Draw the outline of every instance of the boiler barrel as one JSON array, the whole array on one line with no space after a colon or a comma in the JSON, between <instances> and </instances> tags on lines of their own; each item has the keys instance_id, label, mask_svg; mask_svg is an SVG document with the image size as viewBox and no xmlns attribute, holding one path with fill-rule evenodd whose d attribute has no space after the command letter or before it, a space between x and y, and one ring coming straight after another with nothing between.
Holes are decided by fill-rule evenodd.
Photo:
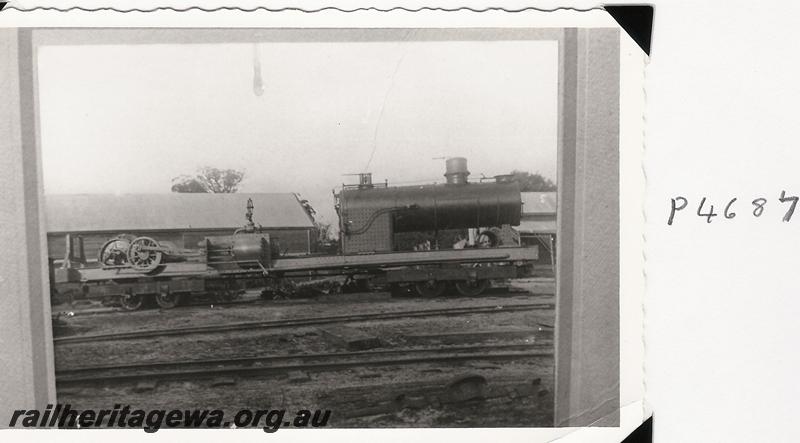
<instances>
[{"instance_id":1,"label":"boiler barrel","mask_svg":"<svg viewBox=\"0 0 800 443\"><path fill-rule=\"evenodd\" d=\"M458 185L428 185L348 191L343 193L343 211L382 211L390 208L393 218L393 232L407 232L497 226L508 224L514 226L519 225L521 213L521 195L518 183L495 183L477 184ZM360 226L350 226L350 230L357 230Z\"/></svg>"},{"instance_id":2,"label":"boiler barrel","mask_svg":"<svg viewBox=\"0 0 800 443\"><path fill-rule=\"evenodd\" d=\"M268 243L264 236L257 234L239 234L233 236L232 247L232 254L236 261L261 261L266 255L268 258L268 254L266 250Z\"/></svg>"}]
</instances>

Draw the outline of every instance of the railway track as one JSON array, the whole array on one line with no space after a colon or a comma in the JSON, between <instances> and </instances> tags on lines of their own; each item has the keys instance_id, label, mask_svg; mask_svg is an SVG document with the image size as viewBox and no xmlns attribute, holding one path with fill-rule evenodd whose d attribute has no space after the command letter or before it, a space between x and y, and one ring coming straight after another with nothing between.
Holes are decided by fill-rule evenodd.
<instances>
[{"instance_id":1,"label":"railway track","mask_svg":"<svg viewBox=\"0 0 800 443\"><path fill-rule=\"evenodd\" d=\"M448 363L468 361L504 361L553 356L552 343L539 344L476 345L470 346L423 348L407 348L386 350L250 357L226 359L190 360L171 362L137 363L126 365L98 366L56 371L56 383L60 385L75 384L91 384L145 380L161 380L194 379L224 376L247 376L286 373L292 371L319 372L354 367L367 367L435 363Z\"/></svg>"},{"instance_id":2,"label":"railway track","mask_svg":"<svg viewBox=\"0 0 800 443\"><path fill-rule=\"evenodd\" d=\"M189 301L182 301L177 307L169 309L172 311L179 311L183 309L188 309L200 307L207 307L211 305L219 307L231 307L239 305L250 305L254 306L275 305L285 306L292 305L307 305L313 302L319 303L319 298L310 297L306 297L278 299L264 299L260 297L249 297L247 298L239 298L232 300L218 300L211 298L203 298L193 299ZM492 288L486 291L482 296L490 295L493 297L514 297L520 295L519 290L511 290L507 287L503 288ZM118 306L113 305L103 307L103 312L90 312L94 315L103 314L110 314L114 315L121 314L127 315L132 312ZM351 292L353 293L347 293L322 295L321 298L340 296L356 296L368 293ZM73 307L61 307L58 313L54 313L51 317L56 318L70 311ZM140 311L163 309L156 306L152 307L144 308ZM326 300L321 303L333 303L333 300ZM470 297L458 295L458 298L472 298ZM72 311L76 314L81 314L80 311ZM448 297L455 297L452 293ZM379 293L383 291L376 291Z\"/></svg>"},{"instance_id":3,"label":"railway track","mask_svg":"<svg viewBox=\"0 0 800 443\"><path fill-rule=\"evenodd\" d=\"M247 322L219 325L148 330L142 331L120 332L101 334L86 334L71 336L55 337L53 342L57 345L105 341L145 339L155 337L216 333L257 329L267 329L318 325L334 323L344 323L365 321L428 317L434 316L529 311L537 310L554 309L555 305L551 303L524 304L497 305L390 312L385 312L317 317L294 319Z\"/></svg>"}]
</instances>

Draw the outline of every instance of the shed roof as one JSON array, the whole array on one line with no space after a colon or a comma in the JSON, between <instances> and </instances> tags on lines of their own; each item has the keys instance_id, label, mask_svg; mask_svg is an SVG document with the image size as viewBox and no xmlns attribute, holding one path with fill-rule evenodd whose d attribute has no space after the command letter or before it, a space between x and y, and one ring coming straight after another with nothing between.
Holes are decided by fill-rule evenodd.
<instances>
[{"instance_id":1,"label":"shed roof","mask_svg":"<svg viewBox=\"0 0 800 443\"><path fill-rule=\"evenodd\" d=\"M521 192L521 198L523 203L522 210L523 215L551 215L555 216L557 205L557 192Z\"/></svg>"},{"instance_id":2,"label":"shed roof","mask_svg":"<svg viewBox=\"0 0 800 443\"><path fill-rule=\"evenodd\" d=\"M243 193L223 194L201 193L165 193L161 194L51 194L45 196L45 216L47 232L79 232L139 230L204 229L233 228L245 225L246 200L252 197L254 204L254 222L266 228L313 228L313 221L303 208L293 193Z\"/></svg>"},{"instance_id":3,"label":"shed roof","mask_svg":"<svg viewBox=\"0 0 800 443\"><path fill-rule=\"evenodd\" d=\"M520 224L516 229L522 234L531 234L535 235L542 234L557 234L557 226L555 218L551 220L522 220Z\"/></svg>"}]
</instances>

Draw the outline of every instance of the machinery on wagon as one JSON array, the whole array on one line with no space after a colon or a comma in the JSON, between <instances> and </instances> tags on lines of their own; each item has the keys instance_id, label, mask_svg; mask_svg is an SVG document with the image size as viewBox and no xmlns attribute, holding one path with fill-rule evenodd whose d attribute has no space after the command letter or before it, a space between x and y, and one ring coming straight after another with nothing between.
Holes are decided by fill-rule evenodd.
<instances>
[{"instance_id":1,"label":"machinery on wagon","mask_svg":"<svg viewBox=\"0 0 800 443\"><path fill-rule=\"evenodd\" d=\"M371 174L361 174L358 185L343 185L335 197L340 233L340 253L335 255L282 256L276 241L253 222L253 203L248 201L245 225L230 235L206 236L195 248L187 249L147 236L119 235L102 244L95 263L86 260L80 237L67 236L67 256L51 276L55 292L79 294L89 298L117 298L123 307L130 310L139 309L149 296L162 308L175 307L184 296L213 293L223 298L232 298L245 280L261 280L267 294L284 291L296 281L342 276L365 287L377 285L411 289L421 297L441 296L450 286L462 295L479 296L493 280L523 277L531 274L539 252L536 247L520 247L511 227L520 223L521 201L519 186L504 176L495 177L493 182L469 183L465 158L447 159L446 184L390 187L386 184L372 184Z\"/></svg>"},{"instance_id":2,"label":"machinery on wagon","mask_svg":"<svg viewBox=\"0 0 800 443\"><path fill-rule=\"evenodd\" d=\"M170 242L160 242L148 236L135 237L126 234L122 234L104 243L98 254L98 262L101 268L107 270L113 269L128 270L143 274L155 273L169 263L188 262L202 262L215 269L263 269L263 264L269 264L270 239L268 234L260 232L253 221L253 202L249 199L246 214L247 222L243 228L239 229L229 236L219 236L207 237L198 245L198 249L180 249Z\"/></svg>"}]
</instances>

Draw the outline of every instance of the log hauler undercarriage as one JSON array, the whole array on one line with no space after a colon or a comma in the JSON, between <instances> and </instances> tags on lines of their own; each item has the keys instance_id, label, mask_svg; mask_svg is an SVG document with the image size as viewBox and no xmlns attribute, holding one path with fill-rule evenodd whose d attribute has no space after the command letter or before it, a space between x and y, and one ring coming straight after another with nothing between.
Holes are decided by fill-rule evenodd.
<instances>
[{"instance_id":1,"label":"log hauler undercarriage","mask_svg":"<svg viewBox=\"0 0 800 443\"><path fill-rule=\"evenodd\" d=\"M99 250L96 261L87 260L80 236L65 235L67 255L62 262L51 268L52 292L57 296L115 299L127 310L137 310L150 298L162 308L171 308L187 297L212 294L223 299L233 298L246 282L260 281L264 294L290 293L301 283L342 277L364 287L387 286L394 290L409 289L423 298L441 296L450 287L462 295L477 296L484 292L492 281L531 276L538 253L537 246L521 247L513 226L519 225L522 205L519 185L507 176L496 176L489 182L469 182L466 159L457 157L446 161L446 183L417 186L390 186L386 183L374 184L370 173L359 174L359 184L342 186L335 196L340 231L339 254L281 255L278 243L253 222L253 203L248 201L245 225L230 235L205 237L194 249L181 249L170 243L146 236L137 237L121 234L105 242Z\"/></svg>"}]
</instances>

